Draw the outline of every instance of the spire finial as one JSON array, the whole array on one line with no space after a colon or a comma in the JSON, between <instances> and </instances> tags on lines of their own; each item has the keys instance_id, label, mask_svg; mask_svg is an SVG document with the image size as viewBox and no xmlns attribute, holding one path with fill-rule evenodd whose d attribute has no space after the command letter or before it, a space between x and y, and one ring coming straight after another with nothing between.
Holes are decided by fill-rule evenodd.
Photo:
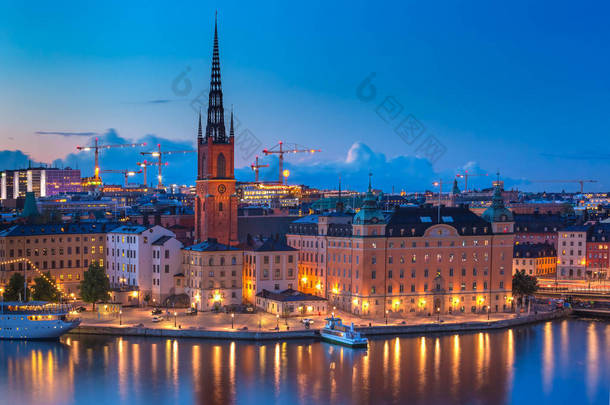
<instances>
[{"instance_id":1,"label":"spire finial","mask_svg":"<svg viewBox=\"0 0 610 405\"><path fill-rule=\"evenodd\" d=\"M336 211L339 212L343 212L342 192L341 185L341 175L339 175L339 180L338 197L338 201L336 207Z\"/></svg>"},{"instance_id":2,"label":"spire finial","mask_svg":"<svg viewBox=\"0 0 610 405\"><path fill-rule=\"evenodd\" d=\"M368 188L368 192L372 192L371 180L373 173L369 171L368 177L369 175Z\"/></svg>"},{"instance_id":3,"label":"spire finial","mask_svg":"<svg viewBox=\"0 0 610 405\"><path fill-rule=\"evenodd\" d=\"M206 128L206 140L211 138L212 142L219 142L224 143L228 142L224 122L223 94L222 94L218 39L217 20L217 13L216 11L215 20L212 65L208 108L208 112Z\"/></svg>"},{"instance_id":4,"label":"spire finial","mask_svg":"<svg viewBox=\"0 0 610 405\"><path fill-rule=\"evenodd\" d=\"M202 129L201 112L201 107L199 111L198 128L198 140L201 142L203 138L202 133Z\"/></svg>"},{"instance_id":5,"label":"spire finial","mask_svg":"<svg viewBox=\"0 0 610 405\"><path fill-rule=\"evenodd\" d=\"M231 106L230 123L230 137L234 137L234 120L233 107L233 103Z\"/></svg>"}]
</instances>

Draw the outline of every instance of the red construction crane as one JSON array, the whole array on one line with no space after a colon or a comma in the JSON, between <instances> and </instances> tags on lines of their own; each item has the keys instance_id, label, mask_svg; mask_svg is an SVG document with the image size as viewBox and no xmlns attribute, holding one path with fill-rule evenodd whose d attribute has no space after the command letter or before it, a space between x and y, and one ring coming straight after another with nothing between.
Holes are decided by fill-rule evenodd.
<instances>
[{"instance_id":1,"label":"red construction crane","mask_svg":"<svg viewBox=\"0 0 610 405\"><path fill-rule=\"evenodd\" d=\"M580 184L580 193L582 194L584 190L584 183L595 183L599 181L595 180L591 180L578 179L574 180L535 180L531 182L536 183L576 183Z\"/></svg>"},{"instance_id":2,"label":"red construction crane","mask_svg":"<svg viewBox=\"0 0 610 405\"><path fill-rule=\"evenodd\" d=\"M284 154L289 153L311 153L311 154L322 151L319 149L307 149L298 145L294 144L286 144L287 149L284 149L284 143L281 141L271 149L264 149L262 152L266 155L277 154L279 158L279 185L284 183L284 176L283 166Z\"/></svg>"},{"instance_id":3,"label":"red construction crane","mask_svg":"<svg viewBox=\"0 0 610 405\"><path fill-rule=\"evenodd\" d=\"M259 159L258 154L255 158L255 164L254 162L251 166L252 169L255 173L255 182L258 182L259 180L259 169L265 167L269 167L269 164L259 164Z\"/></svg>"},{"instance_id":4,"label":"red construction crane","mask_svg":"<svg viewBox=\"0 0 610 405\"><path fill-rule=\"evenodd\" d=\"M133 176L142 172L142 170L137 171L129 170L102 170L101 173L120 173L124 175L125 184L124 184L126 188L128 185L128 177Z\"/></svg>"},{"instance_id":5,"label":"red construction crane","mask_svg":"<svg viewBox=\"0 0 610 405\"><path fill-rule=\"evenodd\" d=\"M136 147L140 146L141 147L146 146L146 143L119 144L113 145L100 145L96 136L95 141L93 146L77 146L76 149L84 151L95 150L95 170L94 177L96 180L100 180L99 173L100 175L99 158L99 150L102 149L119 148L132 147Z\"/></svg>"},{"instance_id":6,"label":"red construction crane","mask_svg":"<svg viewBox=\"0 0 610 405\"><path fill-rule=\"evenodd\" d=\"M158 144L158 151L148 152L141 152L142 155L150 155L158 158L158 188L163 188L162 179L162 167L164 164L162 160L162 155L177 154L195 153L195 150L186 150L164 151L161 150L161 146L162 145Z\"/></svg>"},{"instance_id":7,"label":"red construction crane","mask_svg":"<svg viewBox=\"0 0 610 405\"><path fill-rule=\"evenodd\" d=\"M472 174L465 170L464 173L460 173L455 176L459 178L464 178L465 182L465 187L464 192L468 191L468 178L470 177L487 176L489 175L485 173L483 174Z\"/></svg>"},{"instance_id":8,"label":"red construction crane","mask_svg":"<svg viewBox=\"0 0 610 405\"><path fill-rule=\"evenodd\" d=\"M143 182L144 186L147 186L147 167L150 166L157 166L160 164L157 162L150 162L146 160L142 161L144 162L138 162L137 165L142 168L143 176ZM166 166L169 164L165 161L162 165Z\"/></svg>"}]
</instances>

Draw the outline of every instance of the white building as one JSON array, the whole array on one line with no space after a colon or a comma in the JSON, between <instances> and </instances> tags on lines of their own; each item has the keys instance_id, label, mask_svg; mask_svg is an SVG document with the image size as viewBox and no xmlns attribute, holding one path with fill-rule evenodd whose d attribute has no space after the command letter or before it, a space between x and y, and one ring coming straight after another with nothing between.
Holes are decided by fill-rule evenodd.
<instances>
[{"instance_id":1,"label":"white building","mask_svg":"<svg viewBox=\"0 0 610 405\"><path fill-rule=\"evenodd\" d=\"M584 226L570 226L558 232L557 265L557 276L561 279L584 279L586 272L586 250L587 232L590 227Z\"/></svg>"},{"instance_id":2,"label":"white building","mask_svg":"<svg viewBox=\"0 0 610 405\"><path fill-rule=\"evenodd\" d=\"M125 225L115 229L107 234L106 249L106 272L110 280L111 288L138 290L142 301L146 295L152 295L153 289L153 244L163 236L176 237L171 231L159 226L150 227L134 225ZM180 255L179 247L176 252L169 252L170 257ZM162 247L154 247L158 252ZM159 258L156 264L162 264ZM161 245L164 250L166 245Z\"/></svg>"},{"instance_id":3,"label":"white building","mask_svg":"<svg viewBox=\"0 0 610 405\"><path fill-rule=\"evenodd\" d=\"M164 305L165 300L169 297L178 293L174 286L174 276L181 273L181 253L182 243L172 236L165 235L152 242L152 292L150 302L154 305L158 303Z\"/></svg>"}]
</instances>

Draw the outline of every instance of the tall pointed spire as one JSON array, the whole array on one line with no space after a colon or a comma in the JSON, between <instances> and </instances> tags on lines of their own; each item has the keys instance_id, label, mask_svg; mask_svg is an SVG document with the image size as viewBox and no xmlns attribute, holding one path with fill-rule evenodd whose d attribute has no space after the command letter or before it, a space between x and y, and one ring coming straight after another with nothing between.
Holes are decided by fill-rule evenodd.
<instances>
[{"instance_id":1,"label":"tall pointed spire","mask_svg":"<svg viewBox=\"0 0 610 405\"><path fill-rule=\"evenodd\" d=\"M202 127L201 113L201 109L200 108L199 114L198 131L198 142L201 143L203 142Z\"/></svg>"},{"instance_id":2,"label":"tall pointed spire","mask_svg":"<svg viewBox=\"0 0 610 405\"><path fill-rule=\"evenodd\" d=\"M342 197L341 180L341 176L339 176L339 180L338 197L338 201L336 205L336 211L340 213L342 213L344 208Z\"/></svg>"},{"instance_id":3,"label":"tall pointed spire","mask_svg":"<svg viewBox=\"0 0 610 405\"><path fill-rule=\"evenodd\" d=\"M216 15L215 22L211 78L209 94L208 114L206 128L206 142L210 141L218 143L223 143L228 142L224 122L223 93L222 95L218 40L217 19Z\"/></svg>"},{"instance_id":4,"label":"tall pointed spire","mask_svg":"<svg viewBox=\"0 0 610 405\"><path fill-rule=\"evenodd\" d=\"M231 107L230 124L230 137L233 138L234 136L234 126L233 109L233 104Z\"/></svg>"}]
</instances>

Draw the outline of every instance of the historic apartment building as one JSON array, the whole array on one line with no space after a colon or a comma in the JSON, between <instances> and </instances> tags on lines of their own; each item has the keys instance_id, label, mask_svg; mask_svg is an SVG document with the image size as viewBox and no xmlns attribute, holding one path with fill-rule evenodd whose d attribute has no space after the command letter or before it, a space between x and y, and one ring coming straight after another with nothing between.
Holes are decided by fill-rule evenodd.
<instances>
[{"instance_id":1,"label":"historic apartment building","mask_svg":"<svg viewBox=\"0 0 610 405\"><path fill-rule=\"evenodd\" d=\"M527 243L515 245L513 253L513 264L512 275L519 271L524 271L527 275L539 277L539 276L554 277L557 269L557 252L553 244L547 243L538 243L532 244Z\"/></svg>"},{"instance_id":2,"label":"historic apartment building","mask_svg":"<svg viewBox=\"0 0 610 405\"><path fill-rule=\"evenodd\" d=\"M466 312L502 311L511 309L511 287L513 248L513 214L505 208L500 189L496 188L491 207L480 217L463 207L400 207L386 214L379 209L370 187L362 208L350 221L345 214L332 216L321 216L294 221L287 237L289 245L300 250L299 278L307 281L299 285L300 290L315 293L318 285L324 286L321 294L329 299L329 305L360 315L461 313Z\"/></svg>"},{"instance_id":3,"label":"historic apartment building","mask_svg":"<svg viewBox=\"0 0 610 405\"><path fill-rule=\"evenodd\" d=\"M267 238L269 239L254 239L244 246L243 287L243 297L245 301L251 304L255 304L257 294L265 290L274 293L278 293L285 290L296 290L298 283L298 266L297 249L287 245L282 239Z\"/></svg>"},{"instance_id":4,"label":"historic apartment building","mask_svg":"<svg viewBox=\"0 0 610 405\"><path fill-rule=\"evenodd\" d=\"M89 223L76 223L33 225L16 225L0 232L0 262L6 262L0 265L0 285L6 285L11 276L15 272L22 272L26 269L29 282L40 275L32 266L32 264L43 273L50 272L52 278L63 293L79 295L79 285L83 278L83 274L88 268L91 263L105 264L106 234L119 225L101 222L91 222ZM16 261L20 259L28 259L31 264L26 261Z\"/></svg>"},{"instance_id":5,"label":"historic apartment building","mask_svg":"<svg viewBox=\"0 0 610 405\"><path fill-rule=\"evenodd\" d=\"M215 239L208 240L182 249L182 265L185 281L185 292L189 297L191 304L201 311L207 311L220 308L226 305L238 305L242 303L242 273L244 252L236 247L220 243Z\"/></svg>"},{"instance_id":6,"label":"historic apartment building","mask_svg":"<svg viewBox=\"0 0 610 405\"><path fill-rule=\"evenodd\" d=\"M153 278L153 262L161 264L159 260L153 259L153 252L161 249L154 243L165 237L176 237L171 231L156 225L151 227L136 225L124 225L112 230L106 236L106 272L109 278L110 284L113 289L137 291L141 303L145 296L153 294L153 281L160 278L156 271ZM180 258L180 244L163 244L164 258L166 249L168 253L167 263L164 263L163 272L166 264L170 265L172 258ZM175 267L174 272L179 271Z\"/></svg>"},{"instance_id":7,"label":"historic apartment building","mask_svg":"<svg viewBox=\"0 0 610 405\"><path fill-rule=\"evenodd\" d=\"M576 226L570 226L563 229L558 232L557 267L558 272L557 277L560 279L584 279L586 274L586 255L587 233L590 226L578 225Z\"/></svg>"}]
</instances>

